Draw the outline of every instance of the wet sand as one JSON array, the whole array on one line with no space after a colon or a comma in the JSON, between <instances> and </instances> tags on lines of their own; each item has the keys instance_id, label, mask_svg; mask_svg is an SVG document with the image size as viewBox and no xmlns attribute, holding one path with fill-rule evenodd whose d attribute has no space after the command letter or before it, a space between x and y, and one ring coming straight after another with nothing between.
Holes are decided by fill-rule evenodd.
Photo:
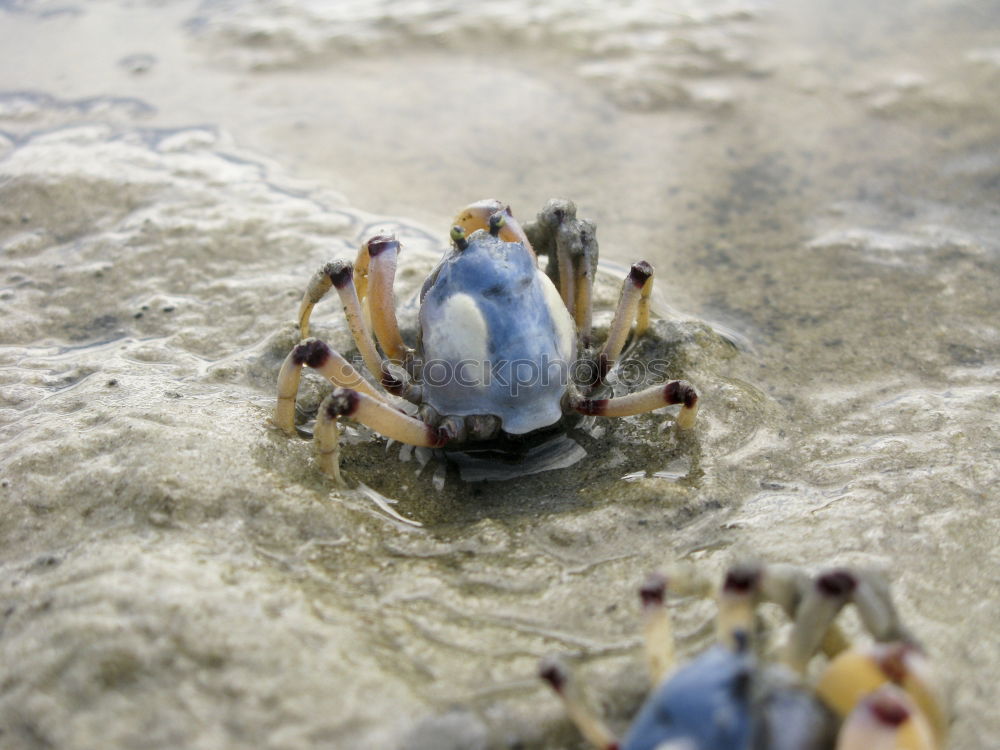
<instances>
[{"instance_id":1,"label":"wet sand","mask_svg":"<svg viewBox=\"0 0 1000 750\"><path fill-rule=\"evenodd\" d=\"M570 3L505 5L485 19L445 4L432 14L419 4L350 6L188 3L132 7L112 2L74 7L52 3L0 5L0 344L1 744L17 747L162 747L578 747L558 704L534 678L538 658L553 651L573 655L616 729L623 727L643 691L635 587L651 568L689 560L715 572L744 555L807 566L862 564L887 571L901 612L940 665L955 706L952 748L989 748L1000 738L992 676L1000 666L996 498L1000 436L1000 213L1000 13L988 5L916 2L874 12L858 3L692 3L671 14L640 2L630 16ZM360 432L344 450L344 470L370 491L338 491L317 472L309 441L286 438L267 426L278 366L297 337L292 320L309 274L380 228L396 231L406 245L397 292L412 323L415 291L445 243L450 216L466 202L496 194L528 218L551 196L570 196L598 226L605 266L598 286L604 325L623 269L640 256L657 266L658 335L634 355L667 357L704 397L696 434L679 438L665 412L575 432L589 456L582 464L512 481L473 484ZM710 606L683 600L674 608L685 655L707 644ZM346 349L350 338L333 301L316 311L317 332ZM316 404L322 387L310 380L302 403Z\"/></svg>"}]
</instances>

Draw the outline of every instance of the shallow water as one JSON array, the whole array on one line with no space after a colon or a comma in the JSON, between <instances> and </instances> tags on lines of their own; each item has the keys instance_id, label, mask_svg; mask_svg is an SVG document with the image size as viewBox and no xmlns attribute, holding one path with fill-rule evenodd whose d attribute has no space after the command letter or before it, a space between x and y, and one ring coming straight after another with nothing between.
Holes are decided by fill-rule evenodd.
<instances>
[{"instance_id":1,"label":"shallow water","mask_svg":"<svg viewBox=\"0 0 1000 750\"><path fill-rule=\"evenodd\" d=\"M2 582L0 744L13 747L575 747L559 706L534 679L537 659L550 651L575 654L613 724L620 729L642 692L635 586L651 568L687 559L715 572L740 555L805 565L868 564L888 571L900 609L947 676L956 716L952 748L987 748L1000 742L993 674L1000 668L996 485L1000 439L1000 8L996 4L916 0L874 10L861 3L635 3L618 13L596 3L492 3L484 18L452 2L300 3L0 3L0 414ZM606 267L598 289L604 323L624 266L640 256L657 266L659 333L634 356L664 356L703 393L697 432L679 438L663 413L587 427L568 436L589 455L582 463L512 481L466 484L440 462L358 435L345 450L345 471L365 487L337 492L315 471L310 444L267 428L277 367L296 338L292 321L308 275L381 227L398 232L405 245L398 292L412 321L412 295L442 247L451 214L469 200L500 195L525 219L554 195L571 197L598 226ZM710 608L687 600L675 607L685 654L705 644ZM317 332L343 348L350 339L332 301L317 310ZM315 404L322 391L309 383L302 402Z\"/></svg>"}]
</instances>

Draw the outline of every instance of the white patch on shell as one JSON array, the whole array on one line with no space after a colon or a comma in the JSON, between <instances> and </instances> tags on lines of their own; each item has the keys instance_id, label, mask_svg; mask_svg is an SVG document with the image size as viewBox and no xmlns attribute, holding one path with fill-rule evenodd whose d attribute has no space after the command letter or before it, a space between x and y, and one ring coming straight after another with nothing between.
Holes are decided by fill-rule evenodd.
<instances>
[{"instance_id":1,"label":"white patch on shell","mask_svg":"<svg viewBox=\"0 0 1000 750\"><path fill-rule=\"evenodd\" d=\"M545 302L555 329L557 337L557 345L560 356L567 362L571 362L575 356L576 328L575 324L558 291L549 277L539 271L537 275L544 295Z\"/></svg>"},{"instance_id":2,"label":"white patch on shell","mask_svg":"<svg viewBox=\"0 0 1000 750\"><path fill-rule=\"evenodd\" d=\"M488 331L487 324L473 297L463 293L456 293L447 298L441 306L439 313L440 318L430 330L425 331L424 350L429 360L442 360L453 365L461 363L461 372L457 374L465 385L484 384L484 368L488 366Z\"/></svg>"}]
</instances>

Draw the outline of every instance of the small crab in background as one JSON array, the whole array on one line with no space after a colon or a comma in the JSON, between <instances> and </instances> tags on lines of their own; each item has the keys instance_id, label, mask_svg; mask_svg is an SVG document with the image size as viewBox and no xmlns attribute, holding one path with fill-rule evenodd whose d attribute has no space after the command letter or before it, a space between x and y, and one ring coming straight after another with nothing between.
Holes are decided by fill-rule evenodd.
<instances>
[{"instance_id":1,"label":"small crab in background","mask_svg":"<svg viewBox=\"0 0 1000 750\"><path fill-rule=\"evenodd\" d=\"M653 689L621 744L602 721L588 710L579 685L558 659L544 659L539 672L561 698L572 720L591 744L604 750L864 750L940 750L945 747L948 718L922 650L900 621L882 577L845 568L830 570L811 578L794 567L745 565L730 568L718 593L717 644L676 670L672 627L665 605L667 585L677 594L711 596L712 584L687 570L669 578L654 576L642 588L647 662ZM791 632L777 660L766 660L759 654L756 607L765 601L777 604L792 621ZM834 619L850 601L875 642L867 648L852 648ZM821 651L824 662L817 678L810 678L810 664Z\"/></svg>"},{"instance_id":2,"label":"small crab in background","mask_svg":"<svg viewBox=\"0 0 1000 750\"><path fill-rule=\"evenodd\" d=\"M684 429L693 427L699 396L686 381L672 381L613 398L600 398L605 382L634 326L635 337L648 329L653 268L642 260L631 267L604 345L598 351L591 348L592 290L598 250L593 223L575 218L575 206L567 201L551 200L535 220L522 229L501 202L489 200L472 204L458 215L451 233L452 246L423 285L420 295L419 330L414 349L404 342L397 323L393 287L400 244L394 237L378 235L363 244L353 265L339 260L322 267L309 282L298 314L302 341L288 354L279 374L274 423L288 434L294 434L295 402L303 365L315 369L337 386L321 404L314 433L321 469L340 483L338 419L347 417L365 425L381 435L414 446L437 447L534 433L555 426L567 413L619 418L681 403L676 426ZM308 338L310 312L331 288L337 289L357 350L383 391L371 384L338 353L318 339ZM416 417L398 408L394 396L418 406ZM535 251L549 255L548 276L539 267Z\"/></svg>"}]
</instances>

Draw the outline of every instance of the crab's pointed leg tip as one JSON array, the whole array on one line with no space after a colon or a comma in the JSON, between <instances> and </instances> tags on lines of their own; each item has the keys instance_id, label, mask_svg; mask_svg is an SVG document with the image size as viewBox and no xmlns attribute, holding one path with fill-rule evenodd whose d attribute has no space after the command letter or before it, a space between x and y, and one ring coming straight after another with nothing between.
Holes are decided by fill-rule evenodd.
<instances>
[{"instance_id":1,"label":"crab's pointed leg tip","mask_svg":"<svg viewBox=\"0 0 1000 750\"><path fill-rule=\"evenodd\" d=\"M554 657L545 657L540 661L538 669L538 674L541 679L551 686L556 693L562 693L568 677L565 666Z\"/></svg>"},{"instance_id":2,"label":"crab's pointed leg tip","mask_svg":"<svg viewBox=\"0 0 1000 750\"><path fill-rule=\"evenodd\" d=\"M832 598L839 598L849 596L857 588L858 582L857 578L852 572L842 569L835 569L822 574L816 579L816 586L819 591L825 595Z\"/></svg>"},{"instance_id":3,"label":"crab's pointed leg tip","mask_svg":"<svg viewBox=\"0 0 1000 750\"><path fill-rule=\"evenodd\" d=\"M640 599L644 608L655 607L661 606L665 602L668 582L667 578L662 573L656 572L649 575L642 585L639 590Z\"/></svg>"}]
</instances>

